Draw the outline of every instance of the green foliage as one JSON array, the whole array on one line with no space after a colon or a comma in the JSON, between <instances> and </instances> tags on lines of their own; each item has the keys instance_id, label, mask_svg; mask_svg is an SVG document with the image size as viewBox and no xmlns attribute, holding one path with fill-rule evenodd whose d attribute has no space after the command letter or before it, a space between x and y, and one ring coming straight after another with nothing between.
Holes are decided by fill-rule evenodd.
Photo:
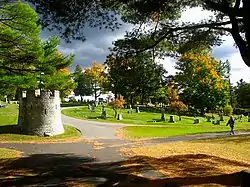
<instances>
[{"instance_id":1,"label":"green foliage","mask_svg":"<svg viewBox=\"0 0 250 187\"><path fill-rule=\"evenodd\" d=\"M201 110L203 115L205 108L212 109L218 107L223 107L228 102L229 88L227 80L223 79L218 72L220 68L220 64L208 54L206 52L202 54L198 54L194 52L189 52L181 57L177 63L176 67L179 71L176 76L176 79L181 89L183 90L181 96L182 100L189 105Z\"/></svg>"},{"instance_id":2,"label":"green foliage","mask_svg":"<svg viewBox=\"0 0 250 187\"><path fill-rule=\"evenodd\" d=\"M224 115L228 116L232 115L233 111L233 109L231 105L227 105L225 106L223 112L224 110Z\"/></svg>"},{"instance_id":3,"label":"green foliage","mask_svg":"<svg viewBox=\"0 0 250 187\"><path fill-rule=\"evenodd\" d=\"M75 89L74 90L75 95L85 96L87 95L91 95L93 93L92 88L90 82L90 81L87 76L83 73L83 69L78 65L77 65L75 70L73 74L73 79L76 84L77 82L77 85Z\"/></svg>"},{"instance_id":4,"label":"green foliage","mask_svg":"<svg viewBox=\"0 0 250 187\"><path fill-rule=\"evenodd\" d=\"M108 80L107 79L107 74L105 70L105 66L101 64L96 63L98 62L93 62L91 67L90 68L86 68L84 69L85 83L88 83L85 85L89 86L90 84L90 88L92 92L93 94L94 92L95 101L97 101L97 99L105 90L105 84Z\"/></svg>"},{"instance_id":5,"label":"green foliage","mask_svg":"<svg viewBox=\"0 0 250 187\"><path fill-rule=\"evenodd\" d=\"M40 15L40 23L45 27L51 30L55 29L59 31L60 37L64 38L68 43L72 40L78 40L85 41L84 33L87 26L100 28L112 30L119 28L121 24L118 21L118 17L114 16L114 12L110 11L109 7L113 1L98 1L88 0L84 1L72 0L70 1L66 0L62 0L58 1L54 0L46 1L48 0L26 0L33 4L35 9Z\"/></svg>"},{"instance_id":6,"label":"green foliage","mask_svg":"<svg viewBox=\"0 0 250 187\"><path fill-rule=\"evenodd\" d=\"M234 92L238 106L241 108L250 108L250 83L247 83L241 79L238 83L237 81L237 85L234 89Z\"/></svg>"},{"instance_id":7,"label":"green foliage","mask_svg":"<svg viewBox=\"0 0 250 187\"><path fill-rule=\"evenodd\" d=\"M162 103L167 104L169 102L168 97L168 91L167 87L162 87L158 89L157 89L150 98L153 100L153 103Z\"/></svg>"},{"instance_id":8,"label":"green foliage","mask_svg":"<svg viewBox=\"0 0 250 187\"><path fill-rule=\"evenodd\" d=\"M238 115L244 114L246 112L250 112L250 109L238 108L234 108L233 110L233 114Z\"/></svg>"},{"instance_id":9,"label":"green foliage","mask_svg":"<svg viewBox=\"0 0 250 187\"><path fill-rule=\"evenodd\" d=\"M133 104L134 97L141 96L141 103L143 100L155 95L155 92L164 85L164 76L166 72L162 65L155 63L149 55L145 53L142 53L134 57L127 57L127 58L116 56L109 56L106 62L108 67L109 77L110 84L112 85L111 89L114 93L118 93L124 96L125 100L130 100L130 103Z\"/></svg>"},{"instance_id":10,"label":"green foliage","mask_svg":"<svg viewBox=\"0 0 250 187\"><path fill-rule=\"evenodd\" d=\"M0 51L0 69L1 75L25 74L34 71L33 64L37 64L43 54L43 52L39 36L40 32L40 27L37 23L39 18L29 5L19 2L12 4L3 6L0 10Z\"/></svg>"}]
</instances>

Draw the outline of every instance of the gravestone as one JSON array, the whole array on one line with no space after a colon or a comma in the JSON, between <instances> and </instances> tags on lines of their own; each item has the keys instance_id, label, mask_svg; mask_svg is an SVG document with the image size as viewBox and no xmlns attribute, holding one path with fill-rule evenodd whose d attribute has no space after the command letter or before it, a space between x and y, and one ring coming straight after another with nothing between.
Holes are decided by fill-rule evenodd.
<instances>
[{"instance_id":1,"label":"gravestone","mask_svg":"<svg viewBox=\"0 0 250 187\"><path fill-rule=\"evenodd\" d=\"M106 113L106 109L105 105L102 105L102 111L101 118L106 119L107 114Z\"/></svg>"},{"instance_id":2,"label":"gravestone","mask_svg":"<svg viewBox=\"0 0 250 187\"><path fill-rule=\"evenodd\" d=\"M164 121L165 121L165 109L163 108L161 108L161 120Z\"/></svg>"},{"instance_id":3,"label":"gravestone","mask_svg":"<svg viewBox=\"0 0 250 187\"><path fill-rule=\"evenodd\" d=\"M180 115L179 117L179 121L183 120L182 119Z\"/></svg>"},{"instance_id":4,"label":"gravestone","mask_svg":"<svg viewBox=\"0 0 250 187\"><path fill-rule=\"evenodd\" d=\"M128 113L130 113L132 114L132 106L130 104L128 107L128 110L129 108Z\"/></svg>"},{"instance_id":5,"label":"gravestone","mask_svg":"<svg viewBox=\"0 0 250 187\"><path fill-rule=\"evenodd\" d=\"M242 113L239 117L240 122L242 122L243 116L243 115Z\"/></svg>"},{"instance_id":6,"label":"gravestone","mask_svg":"<svg viewBox=\"0 0 250 187\"><path fill-rule=\"evenodd\" d=\"M175 123L174 116L172 115L171 114L169 122L171 123Z\"/></svg>"},{"instance_id":7,"label":"gravestone","mask_svg":"<svg viewBox=\"0 0 250 187\"><path fill-rule=\"evenodd\" d=\"M223 114L220 114L219 118L220 116L220 121L224 121Z\"/></svg>"},{"instance_id":8,"label":"gravestone","mask_svg":"<svg viewBox=\"0 0 250 187\"><path fill-rule=\"evenodd\" d=\"M95 110L95 104L93 103L91 107L91 112L94 112Z\"/></svg>"},{"instance_id":9,"label":"gravestone","mask_svg":"<svg viewBox=\"0 0 250 187\"><path fill-rule=\"evenodd\" d=\"M122 114L118 114L117 120L122 120L123 118L122 119Z\"/></svg>"},{"instance_id":10,"label":"gravestone","mask_svg":"<svg viewBox=\"0 0 250 187\"><path fill-rule=\"evenodd\" d=\"M248 122L250 122L250 116L248 114Z\"/></svg>"},{"instance_id":11,"label":"gravestone","mask_svg":"<svg viewBox=\"0 0 250 187\"><path fill-rule=\"evenodd\" d=\"M193 124L199 124L200 122L201 121L197 118L195 118Z\"/></svg>"},{"instance_id":12,"label":"gravestone","mask_svg":"<svg viewBox=\"0 0 250 187\"><path fill-rule=\"evenodd\" d=\"M136 113L140 113L139 107L136 107Z\"/></svg>"},{"instance_id":13,"label":"gravestone","mask_svg":"<svg viewBox=\"0 0 250 187\"><path fill-rule=\"evenodd\" d=\"M220 125L220 120L216 120L214 123L214 125Z\"/></svg>"},{"instance_id":14,"label":"gravestone","mask_svg":"<svg viewBox=\"0 0 250 187\"><path fill-rule=\"evenodd\" d=\"M212 120L215 120L215 118L213 114L212 113L212 118L211 116Z\"/></svg>"}]
</instances>

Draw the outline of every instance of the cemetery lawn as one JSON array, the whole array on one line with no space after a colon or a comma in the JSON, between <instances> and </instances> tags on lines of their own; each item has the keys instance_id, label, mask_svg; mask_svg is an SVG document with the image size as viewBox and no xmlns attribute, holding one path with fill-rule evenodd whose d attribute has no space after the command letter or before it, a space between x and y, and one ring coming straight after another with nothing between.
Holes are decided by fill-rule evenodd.
<instances>
[{"instance_id":1,"label":"cemetery lawn","mask_svg":"<svg viewBox=\"0 0 250 187\"><path fill-rule=\"evenodd\" d=\"M111 108L106 108L107 112L107 119L101 119L101 107L97 107L94 112L90 112L90 110L86 107L71 108L62 110L62 113L68 116L80 119L95 120L95 121L128 124L135 124L139 126L129 126L122 129L120 131L123 138L146 138L165 137L183 135L204 133L215 132L225 132L231 130L226 124L229 117L224 117L224 121L219 125L214 125L210 122L207 122L207 118L197 117L201 120L199 124L193 124L194 117L182 116L182 121L178 121L178 116L175 116L176 123L170 123L168 122L170 114L165 114L166 122L160 121L161 113L145 112L135 113L134 109L132 114L127 114L128 109L123 109L118 113L121 113L123 117L123 120L119 121L114 118L114 112ZM247 118L243 117L243 122L237 122L235 126L235 130L250 130L250 122L247 122ZM216 115L215 115L216 119L220 118ZM159 127L155 125L164 125ZM149 125L147 126L140 126L141 125Z\"/></svg>"},{"instance_id":2,"label":"cemetery lawn","mask_svg":"<svg viewBox=\"0 0 250 187\"><path fill-rule=\"evenodd\" d=\"M195 176L202 177L214 175L225 174L242 171L250 168L250 135L240 135L238 136L234 136L212 139L207 139L188 141L178 142L159 144L158 145L123 149L124 154L131 156L139 156L143 157L145 162L146 162L161 173L167 174L169 178L178 177L186 177Z\"/></svg>"},{"instance_id":3,"label":"cemetery lawn","mask_svg":"<svg viewBox=\"0 0 250 187\"><path fill-rule=\"evenodd\" d=\"M0 108L0 142L49 142L66 140L69 141L73 141L79 139L81 136L80 132L76 129L70 126L64 125L65 133L60 135L58 135L51 137L43 137L27 135L24 135L20 133L18 128L17 127L18 109L18 105L9 105L5 108Z\"/></svg>"}]
</instances>

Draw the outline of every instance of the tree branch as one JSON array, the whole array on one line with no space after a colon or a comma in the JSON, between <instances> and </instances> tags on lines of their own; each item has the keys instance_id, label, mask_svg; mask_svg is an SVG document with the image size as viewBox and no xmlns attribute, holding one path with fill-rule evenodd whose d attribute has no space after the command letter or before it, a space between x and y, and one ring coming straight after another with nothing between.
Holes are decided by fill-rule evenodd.
<instances>
[{"instance_id":1,"label":"tree branch","mask_svg":"<svg viewBox=\"0 0 250 187\"><path fill-rule=\"evenodd\" d=\"M235 0L234 10L235 9L239 9L241 0Z\"/></svg>"},{"instance_id":2,"label":"tree branch","mask_svg":"<svg viewBox=\"0 0 250 187\"><path fill-rule=\"evenodd\" d=\"M237 46L238 46L240 53L245 63L249 66L250 66L249 61L247 58L248 58L248 54L249 50L247 49L247 45L246 43L241 36L240 33L239 27L237 19L233 15L229 15L230 20L232 23L232 29L231 34L234 39L234 42L235 40Z\"/></svg>"},{"instance_id":3,"label":"tree branch","mask_svg":"<svg viewBox=\"0 0 250 187\"><path fill-rule=\"evenodd\" d=\"M208 7L223 13L229 15L229 14L232 15L240 17L243 17L243 13L241 8L239 8L238 1L239 1L241 0L236 0L236 4L234 5L237 5L233 8L230 7L224 4L213 2L215 1L209 0L205 0L204 2Z\"/></svg>"},{"instance_id":4,"label":"tree branch","mask_svg":"<svg viewBox=\"0 0 250 187\"><path fill-rule=\"evenodd\" d=\"M135 52L138 53L143 52L149 49L151 49L155 47L162 41L170 34L177 31L184 30L190 30L202 28L207 28L218 29L218 27L225 25L231 24L231 21L224 21L226 22L216 23L218 22L211 23L207 23L196 25L192 25L181 27L177 27L168 29L163 35L164 36L161 36L157 41L156 40L154 44L144 48L144 49L137 51ZM242 19L238 19L238 21L242 21Z\"/></svg>"}]
</instances>

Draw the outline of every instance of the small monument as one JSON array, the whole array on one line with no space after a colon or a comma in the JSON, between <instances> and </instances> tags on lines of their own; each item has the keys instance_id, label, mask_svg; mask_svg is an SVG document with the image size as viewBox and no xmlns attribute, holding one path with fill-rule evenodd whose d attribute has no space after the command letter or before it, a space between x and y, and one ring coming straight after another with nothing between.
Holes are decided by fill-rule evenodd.
<instances>
[{"instance_id":1,"label":"small monument","mask_svg":"<svg viewBox=\"0 0 250 187\"><path fill-rule=\"evenodd\" d=\"M179 117L179 121L183 120L182 119L180 115Z\"/></svg>"},{"instance_id":2,"label":"small monument","mask_svg":"<svg viewBox=\"0 0 250 187\"><path fill-rule=\"evenodd\" d=\"M107 116L106 109L105 105L103 103L102 108L102 112L101 117L102 119L106 119Z\"/></svg>"},{"instance_id":3,"label":"small monument","mask_svg":"<svg viewBox=\"0 0 250 187\"><path fill-rule=\"evenodd\" d=\"M136 107L136 113L140 113L139 107Z\"/></svg>"},{"instance_id":4,"label":"small monument","mask_svg":"<svg viewBox=\"0 0 250 187\"><path fill-rule=\"evenodd\" d=\"M208 116L207 117L207 122L211 122L212 117Z\"/></svg>"},{"instance_id":5,"label":"small monument","mask_svg":"<svg viewBox=\"0 0 250 187\"><path fill-rule=\"evenodd\" d=\"M220 125L220 120L216 120L214 123L214 125Z\"/></svg>"},{"instance_id":6,"label":"small monument","mask_svg":"<svg viewBox=\"0 0 250 187\"><path fill-rule=\"evenodd\" d=\"M91 110L91 106L92 105L88 104L88 109Z\"/></svg>"},{"instance_id":7,"label":"small monument","mask_svg":"<svg viewBox=\"0 0 250 187\"><path fill-rule=\"evenodd\" d=\"M248 122L250 122L250 115L248 113Z\"/></svg>"},{"instance_id":8,"label":"small monument","mask_svg":"<svg viewBox=\"0 0 250 187\"><path fill-rule=\"evenodd\" d=\"M165 110L162 106L161 111L161 120L164 121L165 121Z\"/></svg>"},{"instance_id":9,"label":"small monument","mask_svg":"<svg viewBox=\"0 0 250 187\"><path fill-rule=\"evenodd\" d=\"M131 105L128 105L128 110L129 108L128 113L132 114L133 110Z\"/></svg>"},{"instance_id":10,"label":"small monument","mask_svg":"<svg viewBox=\"0 0 250 187\"><path fill-rule=\"evenodd\" d=\"M200 122L201 121L197 118L195 118L193 124L199 124Z\"/></svg>"},{"instance_id":11,"label":"small monument","mask_svg":"<svg viewBox=\"0 0 250 187\"><path fill-rule=\"evenodd\" d=\"M118 114L117 120L122 120L123 118L122 119L122 114Z\"/></svg>"},{"instance_id":12,"label":"small monument","mask_svg":"<svg viewBox=\"0 0 250 187\"><path fill-rule=\"evenodd\" d=\"M170 119L169 122L171 123L175 123L174 116L172 115L170 115Z\"/></svg>"},{"instance_id":13,"label":"small monument","mask_svg":"<svg viewBox=\"0 0 250 187\"><path fill-rule=\"evenodd\" d=\"M223 114L221 113L219 114L220 120L220 121L224 121Z\"/></svg>"},{"instance_id":14,"label":"small monument","mask_svg":"<svg viewBox=\"0 0 250 187\"><path fill-rule=\"evenodd\" d=\"M95 103L93 103L91 107L91 112L95 112Z\"/></svg>"}]
</instances>

